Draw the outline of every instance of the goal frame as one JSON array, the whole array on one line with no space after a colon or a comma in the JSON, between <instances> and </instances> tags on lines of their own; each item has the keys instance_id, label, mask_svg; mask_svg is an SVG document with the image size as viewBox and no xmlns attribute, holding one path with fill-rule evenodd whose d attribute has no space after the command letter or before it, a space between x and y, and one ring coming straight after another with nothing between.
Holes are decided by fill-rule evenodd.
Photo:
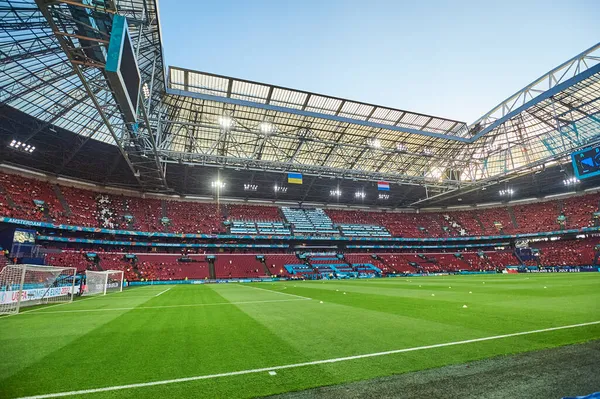
<instances>
[{"instance_id":1,"label":"goal frame","mask_svg":"<svg viewBox=\"0 0 600 399\"><path fill-rule=\"evenodd\" d=\"M77 273L77 269L74 267L61 267L45 265L25 264L8 264L0 272L0 276L10 268L18 270L21 269L18 282L17 299L13 309L5 310L4 303L0 303L0 315L5 314L18 314L20 311L23 304L23 293L26 289L25 284L25 280L28 270L33 271L44 271L42 270L69 272L64 275L71 278L71 283L69 287L69 293L65 299L60 298L63 296L57 296L55 300L56 303L67 303L72 302L75 294L75 284ZM40 298L32 300L37 302L31 306L47 304L49 299L54 297L47 296L48 292L53 288L53 284L59 280L54 280L51 285L48 286ZM8 284L6 284L6 292L14 292L8 289ZM0 287L0 292L2 291L2 287ZM6 303L10 304L11 302Z\"/></svg>"},{"instance_id":2,"label":"goal frame","mask_svg":"<svg viewBox=\"0 0 600 399\"><path fill-rule=\"evenodd\" d=\"M107 293L108 279L109 275L114 274L120 274L120 279L118 292L122 292L123 288L124 276L124 271L120 270L113 270L95 271L91 271L87 270L86 273L86 288L89 284L88 279L88 273L92 273L96 275L104 275L105 279L104 280L102 293L98 292L98 293L89 294L89 288L87 288L83 295L99 295L97 294L106 295Z\"/></svg>"}]
</instances>

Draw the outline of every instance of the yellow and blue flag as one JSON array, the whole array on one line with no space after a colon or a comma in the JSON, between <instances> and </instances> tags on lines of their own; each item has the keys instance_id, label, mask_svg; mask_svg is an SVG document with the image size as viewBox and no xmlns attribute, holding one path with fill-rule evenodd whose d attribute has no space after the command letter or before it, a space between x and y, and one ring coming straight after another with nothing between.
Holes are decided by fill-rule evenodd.
<instances>
[{"instance_id":1,"label":"yellow and blue flag","mask_svg":"<svg viewBox=\"0 0 600 399\"><path fill-rule=\"evenodd\" d=\"M292 172L288 173L288 183L293 184L302 184L303 182L302 174L300 173L299 173Z\"/></svg>"}]
</instances>

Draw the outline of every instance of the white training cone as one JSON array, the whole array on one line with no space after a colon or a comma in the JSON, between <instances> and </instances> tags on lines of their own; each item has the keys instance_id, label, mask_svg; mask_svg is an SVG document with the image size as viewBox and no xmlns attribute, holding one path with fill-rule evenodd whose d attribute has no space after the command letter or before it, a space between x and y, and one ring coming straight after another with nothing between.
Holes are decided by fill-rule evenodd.
<instances>
[{"instance_id":1,"label":"white training cone","mask_svg":"<svg viewBox=\"0 0 600 399\"><path fill-rule=\"evenodd\" d=\"M548 287L544 286L545 289Z\"/></svg>"},{"instance_id":2,"label":"white training cone","mask_svg":"<svg viewBox=\"0 0 600 399\"><path fill-rule=\"evenodd\" d=\"M343 292L344 295L346 295L346 292Z\"/></svg>"},{"instance_id":3,"label":"white training cone","mask_svg":"<svg viewBox=\"0 0 600 399\"><path fill-rule=\"evenodd\" d=\"M435 296L435 294L431 294L431 296Z\"/></svg>"},{"instance_id":4,"label":"white training cone","mask_svg":"<svg viewBox=\"0 0 600 399\"><path fill-rule=\"evenodd\" d=\"M469 294L472 294L472 291L469 291Z\"/></svg>"},{"instance_id":5,"label":"white training cone","mask_svg":"<svg viewBox=\"0 0 600 399\"><path fill-rule=\"evenodd\" d=\"M323 304L323 301L320 301L320 304Z\"/></svg>"},{"instance_id":6,"label":"white training cone","mask_svg":"<svg viewBox=\"0 0 600 399\"><path fill-rule=\"evenodd\" d=\"M463 305L463 308L467 308L468 306L467 305Z\"/></svg>"}]
</instances>

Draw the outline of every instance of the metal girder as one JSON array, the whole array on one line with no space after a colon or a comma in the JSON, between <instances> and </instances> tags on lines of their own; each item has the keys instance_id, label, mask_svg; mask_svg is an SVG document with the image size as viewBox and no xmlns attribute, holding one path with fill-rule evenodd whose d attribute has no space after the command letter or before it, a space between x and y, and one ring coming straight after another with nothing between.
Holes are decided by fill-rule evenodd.
<instances>
[{"instance_id":1,"label":"metal girder","mask_svg":"<svg viewBox=\"0 0 600 399\"><path fill-rule=\"evenodd\" d=\"M149 121L144 102L139 92L140 99L138 109L140 113L141 122L135 132L129 124L125 122L122 114L115 101L109 84L103 74L104 65L95 59L91 59L88 52L84 51L82 44L82 40L93 43L93 46L106 47L108 42L105 38L110 35L106 32L77 20L70 15L71 8L91 8L88 5L72 1L66 2L70 7L64 6L65 2L57 1L36 0L36 3L53 31L56 39L81 82L83 88L96 109L100 118L112 137L118 148L141 187L148 190L166 191L168 188L163 169L157 154L152 125ZM100 19L105 18L104 24L110 25L111 15L115 10L93 8L97 26ZM138 45L143 34L144 22L138 26L137 39ZM93 34L83 37L77 33L82 26ZM94 80L90 80L89 69L101 71Z\"/></svg>"}]
</instances>

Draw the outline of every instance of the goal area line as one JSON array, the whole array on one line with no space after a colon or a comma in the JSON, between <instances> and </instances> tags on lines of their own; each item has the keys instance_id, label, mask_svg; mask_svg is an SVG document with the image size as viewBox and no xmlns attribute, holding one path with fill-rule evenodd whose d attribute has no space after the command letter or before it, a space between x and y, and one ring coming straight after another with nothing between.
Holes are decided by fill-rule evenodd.
<instances>
[{"instance_id":1,"label":"goal area line","mask_svg":"<svg viewBox=\"0 0 600 399\"><path fill-rule=\"evenodd\" d=\"M43 311L43 309L36 309L37 311L34 315L52 314L63 313L82 313L93 312L114 311L135 310L158 309L193 307L216 306L233 305L254 304L273 303L306 301L311 299L309 298L304 299L302 298L295 298L291 299L266 300L252 301L224 302L193 304L167 305L145 306L130 307L110 308L86 309L58 310L59 311ZM148 299L154 298L156 296L149 296ZM20 314L26 314L31 312L24 312ZM97 296L92 298L98 298Z\"/></svg>"},{"instance_id":2,"label":"goal area line","mask_svg":"<svg viewBox=\"0 0 600 399\"><path fill-rule=\"evenodd\" d=\"M88 389L45 394L22 397L16 399L41 399L72 396L140 388L197 381L202 380L251 374L304 367L309 366L342 362L409 352L432 349L475 343L527 335L596 325L600 324L600 321L589 322L514 333L484 337L466 340L429 345L379 352L320 360L261 368L244 370L222 373L155 381Z\"/></svg>"}]
</instances>

